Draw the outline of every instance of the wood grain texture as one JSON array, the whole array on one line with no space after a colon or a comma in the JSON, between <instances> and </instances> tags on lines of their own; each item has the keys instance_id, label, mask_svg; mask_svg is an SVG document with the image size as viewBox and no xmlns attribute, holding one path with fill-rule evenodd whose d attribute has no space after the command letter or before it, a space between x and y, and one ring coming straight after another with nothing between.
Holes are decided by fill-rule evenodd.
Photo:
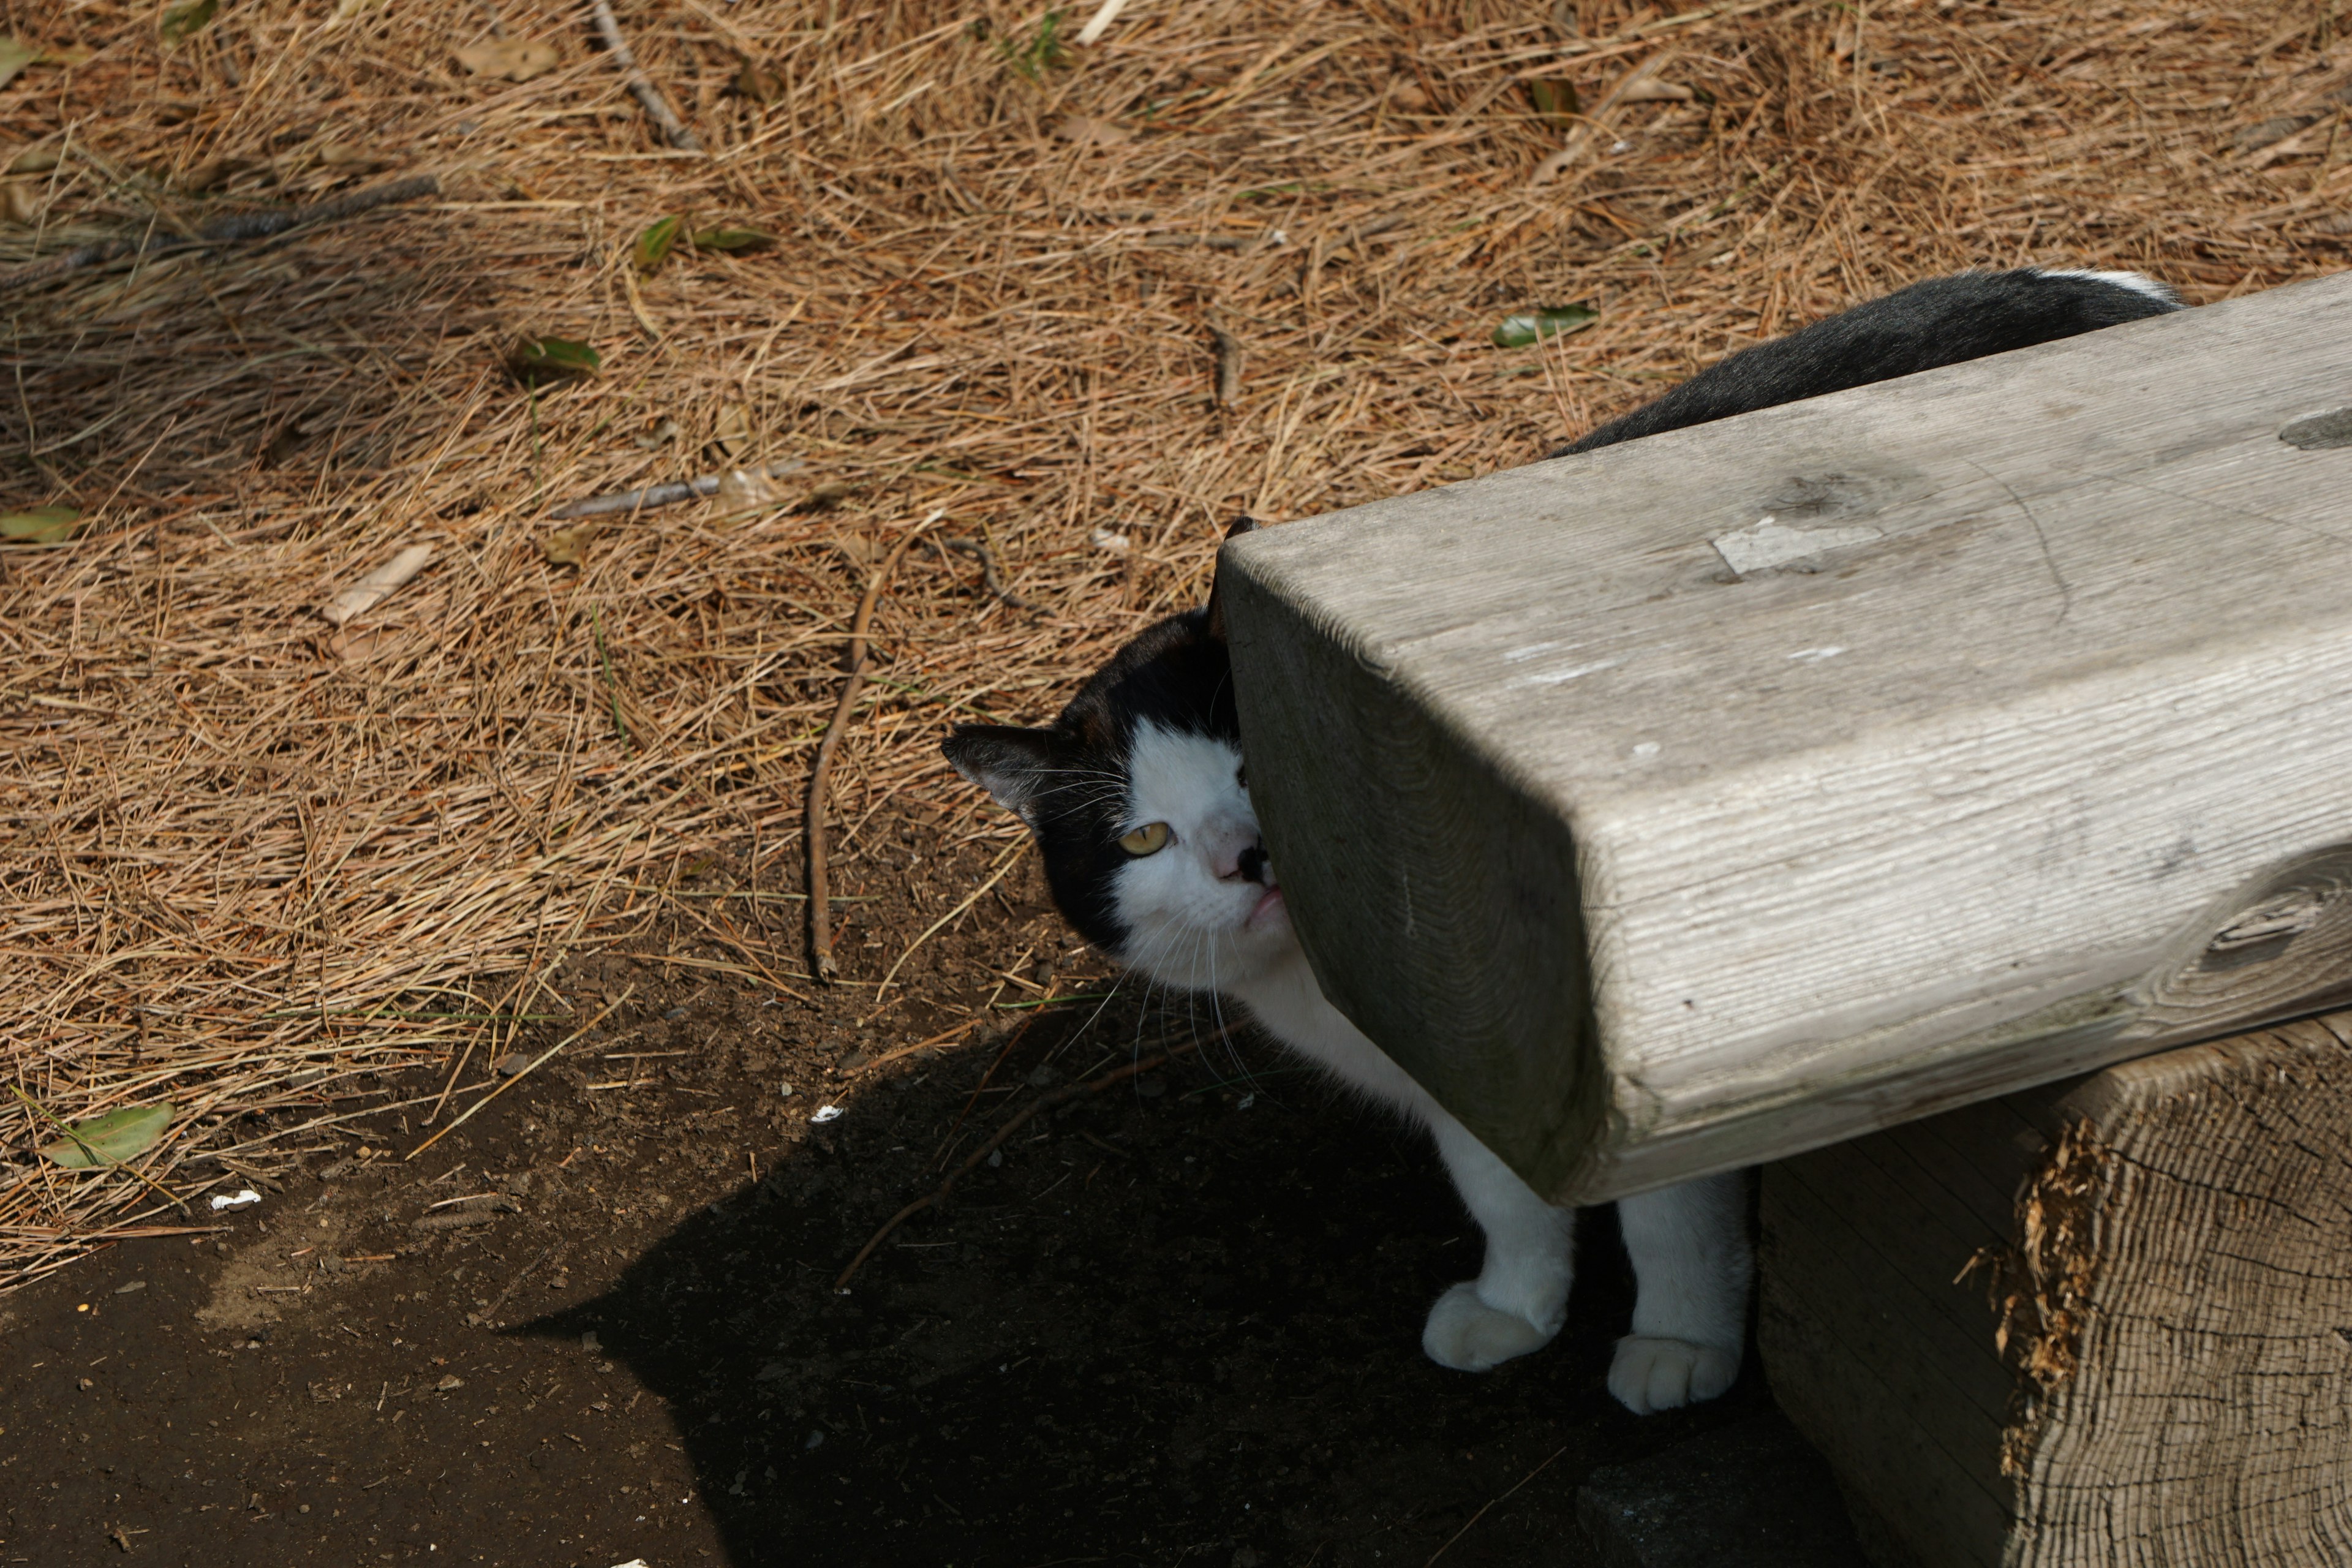
<instances>
[{"instance_id":1,"label":"wood grain texture","mask_svg":"<svg viewBox=\"0 0 2352 1568\"><path fill-rule=\"evenodd\" d=\"M1591 1202L1768 1158L2345 998L2352 957L2352 449L2290 446L2281 429L2352 400L2352 276L2340 276L1262 531L1228 544L1223 566L1252 788L1307 951L1331 999L1541 1191Z\"/></svg>"},{"instance_id":2,"label":"wood grain texture","mask_svg":"<svg viewBox=\"0 0 2352 1568\"><path fill-rule=\"evenodd\" d=\"M1885 1568L2309 1568L2352 1561L2352 1014L2340 1014L2127 1063L2063 1085L2044 1086L1766 1166L1763 1181L1759 1345L1777 1398L1838 1473L1871 1554Z\"/></svg>"}]
</instances>

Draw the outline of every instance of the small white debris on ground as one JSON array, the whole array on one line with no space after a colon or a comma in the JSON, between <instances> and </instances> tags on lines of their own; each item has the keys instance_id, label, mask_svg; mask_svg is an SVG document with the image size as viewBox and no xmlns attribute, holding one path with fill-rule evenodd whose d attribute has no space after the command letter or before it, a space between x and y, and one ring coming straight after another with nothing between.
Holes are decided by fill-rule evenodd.
<instances>
[{"instance_id":1,"label":"small white debris on ground","mask_svg":"<svg viewBox=\"0 0 2352 1568\"><path fill-rule=\"evenodd\" d=\"M250 1188L244 1188L232 1194L215 1194L210 1200L210 1206L215 1212L247 1206L261 1201L261 1194Z\"/></svg>"},{"instance_id":2,"label":"small white debris on ground","mask_svg":"<svg viewBox=\"0 0 2352 1568\"><path fill-rule=\"evenodd\" d=\"M839 1118L844 1114L842 1108L833 1104L827 1104L821 1107L812 1114L810 1121L814 1123L825 1123Z\"/></svg>"}]
</instances>

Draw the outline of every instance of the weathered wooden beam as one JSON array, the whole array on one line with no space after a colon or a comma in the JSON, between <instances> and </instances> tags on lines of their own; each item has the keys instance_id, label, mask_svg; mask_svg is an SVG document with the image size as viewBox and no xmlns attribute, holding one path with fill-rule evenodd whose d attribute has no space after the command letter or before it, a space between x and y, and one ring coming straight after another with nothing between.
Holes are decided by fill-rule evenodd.
<instances>
[{"instance_id":1,"label":"weathered wooden beam","mask_svg":"<svg viewBox=\"0 0 2352 1568\"><path fill-rule=\"evenodd\" d=\"M2107 1568L2111 1564L2195 1564L2199 1568L2315 1568L2352 1562L2352 1014L2339 1014L2130 1062L2061 1086L2044 1086L1765 1166L1761 1184L1759 1346L1777 1399L1840 1478L1864 1543L1882 1568Z\"/></svg>"},{"instance_id":2,"label":"weathered wooden beam","mask_svg":"<svg viewBox=\"0 0 2352 1568\"><path fill-rule=\"evenodd\" d=\"M2316 1009L2352 987L2352 275L2341 275L1265 531L1229 543L1222 564L1253 795L1315 970L1330 999L1536 1186L1559 1201L1593 1201L1784 1154L2192 1039Z\"/></svg>"}]
</instances>

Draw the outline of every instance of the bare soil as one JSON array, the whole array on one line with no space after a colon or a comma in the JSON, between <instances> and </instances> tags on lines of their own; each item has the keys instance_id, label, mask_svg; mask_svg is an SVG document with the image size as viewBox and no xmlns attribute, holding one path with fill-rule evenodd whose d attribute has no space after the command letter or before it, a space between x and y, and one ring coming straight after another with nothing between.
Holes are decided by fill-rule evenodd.
<instances>
[{"instance_id":1,"label":"bare soil","mask_svg":"<svg viewBox=\"0 0 2352 1568\"><path fill-rule=\"evenodd\" d=\"M583 1013L627 994L606 1021L416 1160L415 1112L390 1111L290 1141L310 1150L209 1235L127 1241L0 1304L0 1561L44 1563L621 1564L1160 1564L1582 1563L1572 1500L1580 1478L1740 1415L1765 1399L1754 1373L1717 1405L1642 1421L1611 1402L1602 1377L1630 1306L1625 1264L1606 1215L1593 1215L1570 1329L1551 1349L1479 1378L1443 1371L1420 1353L1420 1317L1442 1287L1475 1270L1479 1240L1421 1141L1179 1001L1091 1000L1036 1006L1038 971L991 973L1024 950L1059 955L1050 992L1089 998L1111 989L1092 954L1068 952L1026 864L931 953L931 992L859 1031L870 984L794 997L677 966L698 950L677 933L572 966L557 987ZM834 1279L873 1231L1022 1108L1054 1089L1194 1040L1200 1051L1034 1119L941 1208L908 1221L839 1293ZM894 953L918 929L914 886L968 890L987 868L972 860L916 867L851 919L843 950ZM980 1034L861 1072L854 1063L935 1035L961 1011L995 1014ZM376 1086L394 1104L438 1089L419 1076Z\"/></svg>"}]
</instances>

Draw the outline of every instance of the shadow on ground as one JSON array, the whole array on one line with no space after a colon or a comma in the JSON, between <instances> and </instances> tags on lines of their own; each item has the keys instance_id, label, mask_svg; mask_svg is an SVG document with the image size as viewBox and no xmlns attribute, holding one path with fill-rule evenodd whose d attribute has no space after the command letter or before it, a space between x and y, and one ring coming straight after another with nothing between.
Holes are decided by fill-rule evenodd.
<instances>
[{"instance_id":1,"label":"shadow on ground","mask_svg":"<svg viewBox=\"0 0 2352 1568\"><path fill-rule=\"evenodd\" d=\"M872 1221L928 1184L930 1148L883 1147L896 1133L881 1126L804 1148L782 1168L701 1210L633 1263L606 1294L512 1332L594 1336L667 1406L736 1563L1265 1563L1423 1562L1445 1543L1448 1563L1576 1563L1575 1484L1594 1466L1636 1458L1751 1409L1764 1398L1753 1372L1726 1402L1695 1412L1638 1421L1608 1400L1601 1379L1630 1307L1630 1279L1609 1214L1589 1216L1583 1277L1567 1332L1549 1351L1481 1377L1446 1372L1423 1359L1417 1342L1423 1311L1445 1283L1475 1272L1478 1244L1432 1155L1381 1122L1327 1104L1319 1089L1218 1087L1198 1067L1077 1104L967 1183L950 1211L920 1217L886 1244L843 1296L831 1282ZM1495 1502L1549 1458L1539 1481Z\"/></svg>"},{"instance_id":2,"label":"shadow on ground","mask_svg":"<svg viewBox=\"0 0 2352 1568\"><path fill-rule=\"evenodd\" d=\"M325 479L384 465L421 430L451 435L453 410L428 383L458 338L485 329L494 291L481 265L450 266L445 229L419 227L410 211L395 205L329 229L229 250L175 252L131 268L103 268L34 289L19 305L12 344L16 395L0 406L0 449L9 450L17 485L62 488L88 506L118 498L151 503L280 492L292 499Z\"/></svg>"}]
</instances>

